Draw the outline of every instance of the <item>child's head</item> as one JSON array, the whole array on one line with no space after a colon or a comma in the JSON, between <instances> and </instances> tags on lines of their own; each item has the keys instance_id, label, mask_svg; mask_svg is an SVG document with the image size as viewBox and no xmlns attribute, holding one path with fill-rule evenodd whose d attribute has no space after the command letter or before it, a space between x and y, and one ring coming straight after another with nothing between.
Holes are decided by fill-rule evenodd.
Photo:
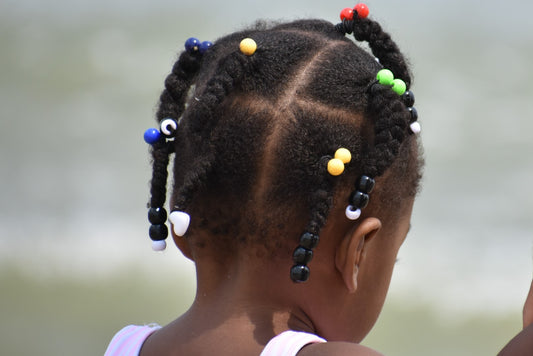
<instances>
[{"instance_id":1,"label":"child's head","mask_svg":"<svg viewBox=\"0 0 533 356\"><path fill-rule=\"evenodd\" d=\"M153 143L154 170L150 204L152 208L163 207L165 200L169 155L174 152L171 211L187 212L191 223L183 237L173 236L178 245L187 256L195 260L198 269L208 270L214 280L248 267L260 278L268 273L276 273L275 279L287 281L288 288L313 288L312 284L326 281L332 268L343 269L342 263L354 263L345 256L338 256L339 245L350 250L350 240L344 241L345 236L361 231L354 254L359 255L359 247L380 229L398 237L380 237L383 241L373 245L383 247L392 246L389 256L376 250L375 257L394 259L407 230L413 199L418 187L421 166L417 138L409 126L417 116L410 99L393 91L389 85L376 84L376 74L383 68L389 69L409 87L411 78L405 59L389 36L372 20L357 18L335 26L325 21L309 20L275 25L257 24L254 28L221 38L212 46L183 52L166 81L157 116L159 122L172 117L178 124L172 140ZM352 159L337 170L327 167L339 148L348 149ZM377 60L346 37L353 30L355 39L368 42ZM258 48L245 54L239 48L244 37L254 40ZM377 287L382 291L390 276L387 270ZM375 266L366 270L392 269L389 265L371 262ZM154 228L151 238L161 239L164 233ZM339 282L347 278L339 271ZM364 203L367 193L370 198L368 206ZM151 218L158 227L161 219ZM367 186L374 178L375 188Z\"/></svg>"}]
</instances>

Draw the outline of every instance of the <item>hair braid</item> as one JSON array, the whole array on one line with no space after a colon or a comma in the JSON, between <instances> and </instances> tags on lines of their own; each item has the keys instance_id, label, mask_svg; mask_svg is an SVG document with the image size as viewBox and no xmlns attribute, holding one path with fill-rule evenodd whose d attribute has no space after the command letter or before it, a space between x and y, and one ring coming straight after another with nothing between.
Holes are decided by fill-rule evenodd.
<instances>
[{"instance_id":1,"label":"hair braid","mask_svg":"<svg viewBox=\"0 0 533 356\"><path fill-rule=\"evenodd\" d=\"M397 78L401 78L409 88L411 84L411 76L405 59L403 55L396 44L388 33L382 30L381 26L378 23L367 18L363 19L356 16L353 21L353 34L355 39L359 41L364 41L368 42L373 54L377 57L382 65L393 72Z\"/></svg>"},{"instance_id":2,"label":"hair braid","mask_svg":"<svg viewBox=\"0 0 533 356\"><path fill-rule=\"evenodd\" d=\"M200 143L204 141L208 141L214 128L217 124L216 111L224 100L239 84L246 72L250 59L238 51L234 51L222 60L213 76L207 83L204 90L202 90L200 95L192 103L193 107L191 111L191 115L186 117L187 124L193 139ZM206 181L211 170L215 159L215 154L211 152L208 145L199 145L204 150L196 157L196 163L184 178L183 183L175 196L175 209L184 210L189 203L195 191Z\"/></svg>"},{"instance_id":3,"label":"hair braid","mask_svg":"<svg viewBox=\"0 0 533 356\"><path fill-rule=\"evenodd\" d=\"M169 117L173 118L177 121L181 115L184 109L184 103L193 78L200 68L200 58L198 54L192 54L184 51L174 65L171 72L167 77L165 81L165 88L160 97L160 105L156 116L159 122L164 118ZM152 145L152 152L153 167L150 193L151 194L150 205L152 208L159 207L163 207L166 199L166 186L168 175L167 169L169 161L169 156L172 151L171 143L160 140Z\"/></svg>"},{"instance_id":4,"label":"hair braid","mask_svg":"<svg viewBox=\"0 0 533 356\"><path fill-rule=\"evenodd\" d=\"M368 108L369 115L374 118L374 147L363 164L363 171L367 174L373 177L381 176L390 165L398 154L401 144L407 135L408 124L410 116L399 96L387 87L378 86L380 87L373 89L369 99Z\"/></svg>"},{"instance_id":5,"label":"hair braid","mask_svg":"<svg viewBox=\"0 0 533 356\"><path fill-rule=\"evenodd\" d=\"M160 105L156 116L159 121L167 117L171 117L177 120L183 112L187 94L193 79L201 66L200 55L199 53L191 53L184 51L180 56L178 60L173 66L172 70L165 80L165 88L160 97Z\"/></svg>"}]
</instances>

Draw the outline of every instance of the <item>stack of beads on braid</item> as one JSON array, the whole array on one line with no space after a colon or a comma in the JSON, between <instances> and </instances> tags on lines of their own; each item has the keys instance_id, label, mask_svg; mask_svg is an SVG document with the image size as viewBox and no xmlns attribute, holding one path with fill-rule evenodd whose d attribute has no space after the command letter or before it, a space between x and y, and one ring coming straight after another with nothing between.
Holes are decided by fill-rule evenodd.
<instances>
[{"instance_id":1,"label":"stack of beads on braid","mask_svg":"<svg viewBox=\"0 0 533 356\"><path fill-rule=\"evenodd\" d=\"M152 241L152 249L160 252L166 248L166 239L168 235L168 229L165 224L167 217L167 213L163 206L166 199L166 185L168 174L169 155L173 152L173 143L179 125L175 118L179 119L184 109L185 98L192 79L199 67L200 58L213 44L208 41L201 42L195 38L189 38L185 44L186 51L182 54L165 83L166 88L161 95L161 105L158 114L160 122L160 130L153 128L146 129L143 140L152 146L153 166L151 185L151 197L149 205L148 219L151 224L149 231L149 235ZM190 218L185 212L173 211L168 218L174 224L174 232L179 236L183 236L187 229Z\"/></svg>"}]
</instances>

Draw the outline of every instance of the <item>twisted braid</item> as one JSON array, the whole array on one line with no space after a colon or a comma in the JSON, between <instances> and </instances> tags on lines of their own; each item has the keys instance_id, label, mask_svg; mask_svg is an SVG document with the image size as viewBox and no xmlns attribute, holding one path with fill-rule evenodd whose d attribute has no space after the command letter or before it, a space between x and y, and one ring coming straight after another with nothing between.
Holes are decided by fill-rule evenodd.
<instances>
[{"instance_id":1,"label":"twisted braid","mask_svg":"<svg viewBox=\"0 0 533 356\"><path fill-rule=\"evenodd\" d=\"M411 84L411 76L405 59L399 48L388 33L382 30L381 26L376 22L367 18L364 19L357 17L352 21L352 30L355 39L359 41L366 41L371 49L374 56L378 58L380 62L384 67L389 69L394 73L396 77L401 78L409 88Z\"/></svg>"},{"instance_id":2,"label":"twisted braid","mask_svg":"<svg viewBox=\"0 0 533 356\"><path fill-rule=\"evenodd\" d=\"M368 115L374 119L374 143L373 148L364 161L363 159L362 171L372 177L376 177L381 176L392 163L398 154L402 143L408 134L407 131L410 116L399 96L387 87L376 85L377 88L373 88L372 92L369 96L369 100L367 109Z\"/></svg>"}]
</instances>

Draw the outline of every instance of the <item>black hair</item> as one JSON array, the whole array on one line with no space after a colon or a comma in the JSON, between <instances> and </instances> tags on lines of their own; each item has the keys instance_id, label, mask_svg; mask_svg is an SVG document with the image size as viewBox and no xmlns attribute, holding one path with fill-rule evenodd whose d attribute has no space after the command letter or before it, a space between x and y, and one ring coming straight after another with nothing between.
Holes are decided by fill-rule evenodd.
<instances>
[{"instance_id":1,"label":"black hair","mask_svg":"<svg viewBox=\"0 0 533 356\"><path fill-rule=\"evenodd\" d=\"M390 37L374 20L357 18L338 25L319 20L302 20L289 23L269 25L258 23L255 27L220 38L205 54L183 52L165 81L157 116L159 123L168 116L179 122L175 140L168 142L158 142L153 147L153 173L150 207L163 207L166 195L167 168L170 153L175 152L171 209L185 211L191 215L191 225L186 236L197 247L211 246L216 253L235 252L243 245L253 245L269 254L277 254L289 245L296 245L303 231L318 236L328 217L336 192L350 190L362 174L376 178L382 176L395 162L399 162L394 186L377 187L399 201L406 196L413 195L420 179L420 164L407 164L418 160L416 136L409 132L410 114L400 96L386 86L374 85L377 72L385 66L410 87L412 80L406 60ZM327 161L340 146L352 152L352 160L341 177L332 177L326 170ZM256 52L248 57L239 50L239 42L245 38L252 38L258 45ZM376 59L344 35L353 32L356 40L367 41Z\"/></svg>"}]
</instances>

